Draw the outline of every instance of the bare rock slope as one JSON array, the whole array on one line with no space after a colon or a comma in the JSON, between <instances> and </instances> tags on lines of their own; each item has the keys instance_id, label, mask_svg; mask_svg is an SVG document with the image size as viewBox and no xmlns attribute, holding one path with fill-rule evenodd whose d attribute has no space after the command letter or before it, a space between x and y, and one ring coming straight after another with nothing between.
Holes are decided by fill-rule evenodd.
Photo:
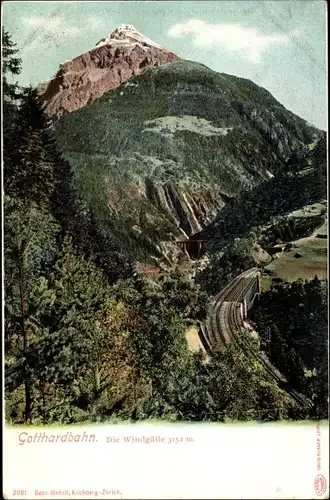
<instances>
[{"instance_id":1,"label":"bare rock slope","mask_svg":"<svg viewBox=\"0 0 330 500\"><path fill-rule=\"evenodd\" d=\"M49 81L38 87L40 98L48 115L55 118L68 114L77 109L84 107L88 103L103 95L104 93L116 88L133 76L139 75L146 68L157 66L179 60L177 56L138 32L132 25L121 25L105 39L100 40L94 48L70 61L61 64L55 76Z\"/></svg>"}]
</instances>

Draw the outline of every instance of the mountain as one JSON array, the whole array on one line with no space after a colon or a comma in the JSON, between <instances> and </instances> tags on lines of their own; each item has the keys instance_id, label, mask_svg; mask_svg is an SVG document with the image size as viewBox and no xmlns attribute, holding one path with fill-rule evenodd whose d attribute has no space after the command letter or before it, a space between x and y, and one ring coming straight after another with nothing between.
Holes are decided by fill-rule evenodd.
<instances>
[{"instance_id":1,"label":"mountain","mask_svg":"<svg viewBox=\"0 0 330 500\"><path fill-rule=\"evenodd\" d=\"M190 61L177 60L170 63L146 68L139 74L84 106L60 118L55 125L55 134L61 150L76 171L76 182L87 208L104 232L109 232L130 253L140 260L156 257L176 258L172 239L188 238L207 226L231 198L270 179L285 168L286 161L295 152L302 154L320 135L320 131L285 108L268 91L249 80L213 71L202 64ZM111 50L111 39L101 41L98 49ZM115 31L117 37L121 33L126 41L127 32ZM124 64L119 55L118 66ZM153 49L162 51L148 42ZM140 50L137 40L135 50ZM116 73L116 64L111 70Z\"/></svg>"},{"instance_id":2,"label":"mountain","mask_svg":"<svg viewBox=\"0 0 330 500\"><path fill-rule=\"evenodd\" d=\"M54 118L64 115L84 106L89 102L101 96L106 92L115 88L125 82L132 76L140 74L144 68L151 67L178 60L177 56L154 42L137 31L132 25L121 25L107 38L100 40L93 49L75 58L60 65L59 69L51 80L39 86L40 99L44 106L47 113Z\"/></svg>"},{"instance_id":3,"label":"mountain","mask_svg":"<svg viewBox=\"0 0 330 500\"><path fill-rule=\"evenodd\" d=\"M327 197L327 166L326 133L324 132L315 143L310 144L308 149L298 158L297 167L290 172L291 161L285 164L286 170L266 182L262 183L234 198L222 209L212 223L204 230L194 235L194 239L201 239L209 243L208 248L213 251L221 251L229 243L243 237L253 229L267 227L280 226L280 218L311 204L324 203ZM304 221L300 214L297 220ZM291 234L291 238L295 235Z\"/></svg>"}]
</instances>

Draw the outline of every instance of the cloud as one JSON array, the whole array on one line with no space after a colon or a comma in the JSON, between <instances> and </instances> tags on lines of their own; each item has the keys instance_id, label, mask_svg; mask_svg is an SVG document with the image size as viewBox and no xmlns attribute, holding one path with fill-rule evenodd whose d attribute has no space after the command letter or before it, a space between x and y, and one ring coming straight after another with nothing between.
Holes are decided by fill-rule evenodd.
<instances>
[{"instance_id":1,"label":"cloud","mask_svg":"<svg viewBox=\"0 0 330 500\"><path fill-rule=\"evenodd\" d=\"M190 20L185 23L175 25L169 30L168 35L172 37L182 38L187 36L191 36L193 40L193 44L198 47L222 46L226 50L239 53L252 62L257 63L261 62L261 58L264 51L272 45L287 43L295 37L300 35L299 29L289 33L280 33L269 35L265 35L256 29L243 26L239 24L213 24L198 20Z\"/></svg>"},{"instance_id":2,"label":"cloud","mask_svg":"<svg viewBox=\"0 0 330 500\"><path fill-rule=\"evenodd\" d=\"M108 26L109 22L108 19L101 19L97 17L93 16L88 17L85 22L86 30L94 30L102 28L107 24Z\"/></svg>"},{"instance_id":3,"label":"cloud","mask_svg":"<svg viewBox=\"0 0 330 500\"><path fill-rule=\"evenodd\" d=\"M37 41L45 42L50 41L57 41L64 37L73 37L78 35L81 33L81 29L75 26L66 25L60 17L55 15L52 15L48 17L40 17L34 16L26 17L22 17L21 21L26 27L30 29L27 39L24 42L25 46Z\"/></svg>"},{"instance_id":4,"label":"cloud","mask_svg":"<svg viewBox=\"0 0 330 500\"><path fill-rule=\"evenodd\" d=\"M23 42L21 50L30 50L36 47L36 43L41 42L44 44L50 43L51 44L60 42L61 39L66 38L73 38L83 34L83 33L95 31L104 28L109 21L95 16L91 16L85 19L84 25L80 27L67 24L61 17L57 15L58 10L47 17L29 16L31 17L21 17L21 23L27 27L27 38L23 40Z\"/></svg>"}]
</instances>

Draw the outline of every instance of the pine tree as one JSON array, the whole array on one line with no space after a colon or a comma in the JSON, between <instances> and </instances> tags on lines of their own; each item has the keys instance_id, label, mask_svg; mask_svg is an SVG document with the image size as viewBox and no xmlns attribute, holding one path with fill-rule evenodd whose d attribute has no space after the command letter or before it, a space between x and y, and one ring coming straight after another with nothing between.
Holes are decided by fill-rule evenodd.
<instances>
[{"instance_id":1,"label":"pine tree","mask_svg":"<svg viewBox=\"0 0 330 500\"><path fill-rule=\"evenodd\" d=\"M50 343L49 348L56 359L56 380L60 385L69 384L74 379L78 380L94 358L97 326L102 317L102 310L107 289L105 279L101 271L96 268L92 262L86 260L76 252L72 245L71 239L65 237L54 271L54 291L56 295L55 308L52 320L53 337L49 337Z\"/></svg>"},{"instance_id":2,"label":"pine tree","mask_svg":"<svg viewBox=\"0 0 330 500\"><path fill-rule=\"evenodd\" d=\"M33 364L29 362L28 354L31 350L40 340L43 330L43 317L48 314L54 300L54 296L48 285L48 281L45 277L49 272L56 253L56 234L58 230L56 223L48 213L39 209L35 204L26 205L22 201L5 198L5 331L6 359L11 361L9 367L13 377L6 377L6 384L14 388L23 383L25 390L25 399L24 420L29 421L31 417L33 376L34 370Z\"/></svg>"},{"instance_id":3,"label":"pine tree","mask_svg":"<svg viewBox=\"0 0 330 500\"><path fill-rule=\"evenodd\" d=\"M19 98L21 94L17 83L9 83L7 78L8 72L12 75L19 75L21 71L21 59L17 55L19 51L17 48L15 43L13 42L9 33L2 28L2 73L3 89L4 103L12 102Z\"/></svg>"},{"instance_id":4,"label":"pine tree","mask_svg":"<svg viewBox=\"0 0 330 500\"><path fill-rule=\"evenodd\" d=\"M17 113L14 130L15 138L15 143L7 155L4 174L5 191L6 195L18 197L26 201L34 201L38 203L49 204L54 192L55 185L54 166L50 155L48 149L45 144L47 140L47 134L51 123L46 118L40 105L36 91L29 87L24 93L21 105Z\"/></svg>"},{"instance_id":5,"label":"pine tree","mask_svg":"<svg viewBox=\"0 0 330 500\"><path fill-rule=\"evenodd\" d=\"M21 91L19 88L17 83L13 84L8 83L8 74L15 75L19 75L21 71L21 60L17 57L15 57L18 52L16 46L12 41L10 35L2 28L2 62L3 106L3 157L5 167L8 163L8 157L10 157L10 153L15 150L15 134L13 130L17 111L17 101L21 96Z\"/></svg>"}]
</instances>

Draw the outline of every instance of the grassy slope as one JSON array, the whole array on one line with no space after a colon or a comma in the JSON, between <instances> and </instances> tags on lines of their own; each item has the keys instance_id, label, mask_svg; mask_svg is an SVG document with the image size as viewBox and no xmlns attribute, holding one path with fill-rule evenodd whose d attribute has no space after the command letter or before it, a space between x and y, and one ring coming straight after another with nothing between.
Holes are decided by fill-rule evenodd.
<instances>
[{"instance_id":1,"label":"grassy slope","mask_svg":"<svg viewBox=\"0 0 330 500\"><path fill-rule=\"evenodd\" d=\"M278 258L265 268L272 272L272 276L279 278L286 282L292 282L298 279L311 279L316 275L321 279L327 279L327 239L322 239L317 237L318 234L328 234L327 225L325 224L321 227L316 229L311 236L292 241L296 246L289 251L278 254ZM302 255L296 259L295 254Z\"/></svg>"}]
</instances>

